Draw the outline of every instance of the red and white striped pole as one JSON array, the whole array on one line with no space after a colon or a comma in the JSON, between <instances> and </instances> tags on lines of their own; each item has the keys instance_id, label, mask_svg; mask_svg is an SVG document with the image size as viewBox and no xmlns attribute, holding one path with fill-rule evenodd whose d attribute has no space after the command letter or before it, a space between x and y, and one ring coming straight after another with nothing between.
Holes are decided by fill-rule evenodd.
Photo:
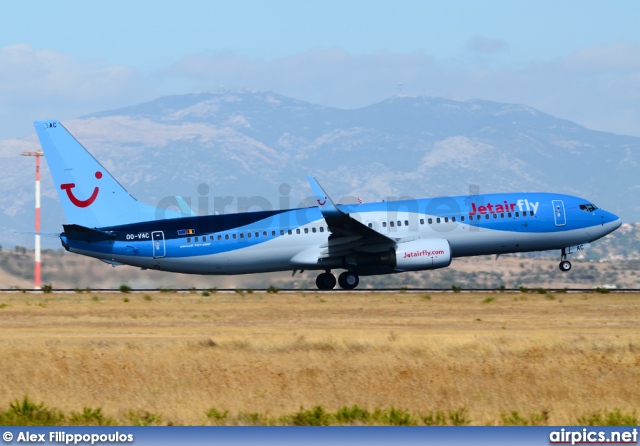
<instances>
[{"instance_id":1,"label":"red and white striped pole","mask_svg":"<svg viewBox=\"0 0 640 446\"><path fill-rule=\"evenodd\" d=\"M35 255L34 278L34 288L37 290L41 289L41 254L40 231L40 157L45 154L41 151L36 152L23 152L22 155L27 156L34 156L36 161L36 172L35 195Z\"/></svg>"}]
</instances>

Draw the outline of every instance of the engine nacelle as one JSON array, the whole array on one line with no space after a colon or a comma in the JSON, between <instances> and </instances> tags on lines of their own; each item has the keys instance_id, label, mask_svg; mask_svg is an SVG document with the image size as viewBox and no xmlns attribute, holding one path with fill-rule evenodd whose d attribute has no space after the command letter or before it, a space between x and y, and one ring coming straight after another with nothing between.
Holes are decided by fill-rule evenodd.
<instances>
[{"instance_id":1,"label":"engine nacelle","mask_svg":"<svg viewBox=\"0 0 640 446\"><path fill-rule=\"evenodd\" d=\"M420 239L398 244L395 249L395 254L396 258L395 267L395 271L412 271L427 270L448 267L451 262L451 248L449 243L446 239L434 238L429 239Z\"/></svg>"}]
</instances>

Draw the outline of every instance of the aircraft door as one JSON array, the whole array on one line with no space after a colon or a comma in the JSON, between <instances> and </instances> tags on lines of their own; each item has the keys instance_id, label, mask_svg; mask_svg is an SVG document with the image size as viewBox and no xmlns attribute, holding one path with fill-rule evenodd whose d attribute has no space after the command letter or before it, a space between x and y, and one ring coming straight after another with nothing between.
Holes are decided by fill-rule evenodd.
<instances>
[{"instance_id":1,"label":"aircraft door","mask_svg":"<svg viewBox=\"0 0 640 446\"><path fill-rule=\"evenodd\" d=\"M166 253L166 247L165 242L164 235L162 231L153 231L152 234L152 242L153 258L161 258L165 257Z\"/></svg>"},{"instance_id":2,"label":"aircraft door","mask_svg":"<svg viewBox=\"0 0 640 446\"><path fill-rule=\"evenodd\" d=\"M562 200L552 200L552 207L553 207L555 226L564 226L566 223L566 218L564 204Z\"/></svg>"}]
</instances>

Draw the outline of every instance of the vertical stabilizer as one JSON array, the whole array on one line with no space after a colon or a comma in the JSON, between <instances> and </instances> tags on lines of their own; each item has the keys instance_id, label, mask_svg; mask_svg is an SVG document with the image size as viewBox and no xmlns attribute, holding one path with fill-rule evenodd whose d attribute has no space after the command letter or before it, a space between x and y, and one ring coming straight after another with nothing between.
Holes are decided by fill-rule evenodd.
<instances>
[{"instance_id":1,"label":"vertical stabilizer","mask_svg":"<svg viewBox=\"0 0 640 446\"><path fill-rule=\"evenodd\" d=\"M111 226L137 222L155 220L156 208L140 203L127 192L112 176L69 132L58 120L48 120L46 121L36 121L34 124L68 223L75 224L91 228Z\"/></svg>"}]
</instances>

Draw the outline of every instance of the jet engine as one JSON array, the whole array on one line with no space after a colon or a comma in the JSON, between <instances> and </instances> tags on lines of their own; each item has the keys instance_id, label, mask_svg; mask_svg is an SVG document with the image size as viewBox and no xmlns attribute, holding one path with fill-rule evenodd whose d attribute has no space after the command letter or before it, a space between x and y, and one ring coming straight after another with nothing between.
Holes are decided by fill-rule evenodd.
<instances>
[{"instance_id":1,"label":"jet engine","mask_svg":"<svg viewBox=\"0 0 640 446\"><path fill-rule=\"evenodd\" d=\"M432 238L428 239L421 239L400 243L387 251L372 253L361 253L354 257L345 259L344 267L351 269L349 265L356 265L355 269L359 275L367 275L386 274L394 272L427 270L441 268L449 266L451 262L451 250L448 240L439 238Z\"/></svg>"},{"instance_id":2,"label":"jet engine","mask_svg":"<svg viewBox=\"0 0 640 446\"><path fill-rule=\"evenodd\" d=\"M451 260L451 248L449 243L446 239L434 238L429 239L420 239L398 244L395 250L395 271L415 271L441 268L450 266Z\"/></svg>"}]
</instances>

